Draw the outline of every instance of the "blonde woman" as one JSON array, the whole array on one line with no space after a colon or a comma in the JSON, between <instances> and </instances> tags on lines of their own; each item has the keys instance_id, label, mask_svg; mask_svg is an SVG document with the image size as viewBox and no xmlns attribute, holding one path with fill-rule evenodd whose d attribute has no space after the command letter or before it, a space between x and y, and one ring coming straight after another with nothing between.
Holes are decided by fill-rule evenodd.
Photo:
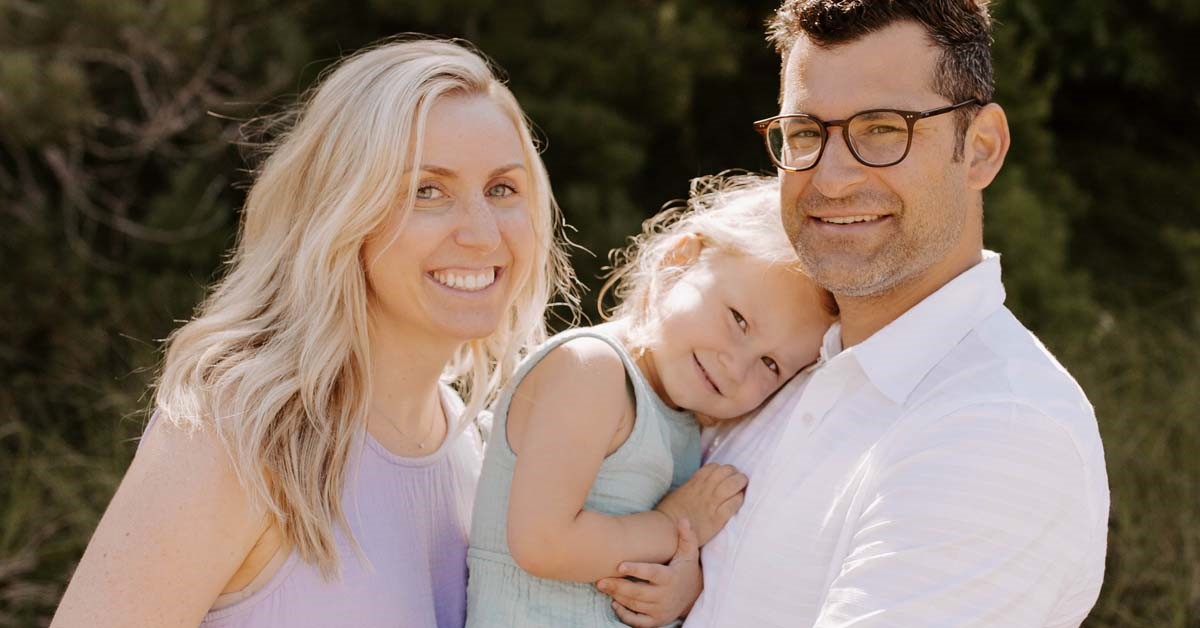
<instances>
[{"instance_id":1,"label":"blonde woman","mask_svg":"<svg viewBox=\"0 0 1200 628\"><path fill-rule=\"evenodd\" d=\"M138 452L83 556L54 619L52 626L195 627L463 626L465 612L467 532L482 455L480 432L472 421L529 347L544 339L543 312L555 291L569 294L570 277L558 236L561 227L545 173L520 107L479 55L453 42L425 40L383 44L346 59L320 82L266 162L247 198L238 245L226 275L193 319L171 337L154 400L155 412ZM465 404L446 383L453 379L467 392Z\"/></svg>"}]
</instances>

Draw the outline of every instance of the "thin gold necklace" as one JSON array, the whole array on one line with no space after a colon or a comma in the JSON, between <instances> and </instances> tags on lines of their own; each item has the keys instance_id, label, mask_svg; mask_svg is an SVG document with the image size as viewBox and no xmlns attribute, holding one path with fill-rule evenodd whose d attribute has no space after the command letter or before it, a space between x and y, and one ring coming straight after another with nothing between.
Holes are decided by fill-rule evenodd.
<instances>
[{"instance_id":1,"label":"thin gold necklace","mask_svg":"<svg viewBox=\"0 0 1200 628\"><path fill-rule=\"evenodd\" d=\"M428 426L424 429L424 434L421 439L417 444L418 449L423 451L426 446L426 442L433 432L433 427L439 416L444 417L444 410L439 398L436 411L433 417L428 422ZM386 414L381 411L373 400L370 407L407 442L410 436L400 429L392 419Z\"/></svg>"}]
</instances>

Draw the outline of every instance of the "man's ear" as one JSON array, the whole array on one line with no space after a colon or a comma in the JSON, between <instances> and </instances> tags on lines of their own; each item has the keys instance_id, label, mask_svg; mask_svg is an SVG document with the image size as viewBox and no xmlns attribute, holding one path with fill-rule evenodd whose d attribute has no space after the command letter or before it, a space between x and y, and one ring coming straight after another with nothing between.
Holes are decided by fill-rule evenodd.
<instances>
[{"instance_id":1,"label":"man's ear","mask_svg":"<svg viewBox=\"0 0 1200 628\"><path fill-rule=\"evenodd\" d=\"M667 267L687 266L693 263L698 259L703 248L702 236L694 231L678 235L665 255L662 264Z\"/></svg>"},{"instance_id":2,"label":"man's ear","mask_svg":"<svg viewBox=\"0 0 1200 628\"><path fill-rule=\"evenodd\" d=\"M990 103L979 110L965 136L964 158L968 165L967 183L969 188L980 191L990 185L1001 168L1010 145L1010 135L1005 111L997 103Z\"/></svg>"}]
</instances>

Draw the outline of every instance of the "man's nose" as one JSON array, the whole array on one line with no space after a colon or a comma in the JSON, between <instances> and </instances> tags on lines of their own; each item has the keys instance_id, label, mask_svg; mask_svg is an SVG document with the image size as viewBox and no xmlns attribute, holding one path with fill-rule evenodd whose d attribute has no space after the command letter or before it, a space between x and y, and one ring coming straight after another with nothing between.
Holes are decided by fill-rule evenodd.
<instances>
[{"instance_id":1,"label":"man's nose","mask_svg":"<svg viewBox=\"0 0 1200 628\"><path fill-rule=\"evenodd\" d=\"M811 182L826 198L839 198L849 194L867 178L867 167L855 158L839 127L829 131L823 154L813 170Z\"/></svg>"}]
</instances>

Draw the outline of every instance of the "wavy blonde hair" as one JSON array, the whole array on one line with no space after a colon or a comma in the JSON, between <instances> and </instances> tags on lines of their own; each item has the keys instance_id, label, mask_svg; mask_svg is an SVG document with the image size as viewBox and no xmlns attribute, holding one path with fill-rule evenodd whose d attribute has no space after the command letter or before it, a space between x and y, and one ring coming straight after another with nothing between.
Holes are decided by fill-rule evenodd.
<instances>
[{"instance_id":1,"label":"wavy blonde hair","mask_svg":"<svg viewBox=\"0 0 1200 628\"><path fill-rule=\"evenodd\" d=\"M424 124L435 101L446 95L484 95L505 110L518 130L531 180L531 206L537 243L532 268L493 335L463 344L446 368L443 379L456 383L466 402L458 430L494 398L525 352L545 339L544 310L557 293L574 312L574 283L564 249L563 224L528 122L513 96L480 53L457 41L407 39L382 43L346 58L325 74L291 114L294 121L272 145L245 203L239 238L225 274L191 320L168 337L164 364L153 402L159 417L187 429L214 428L227 449L239 480L306 561L317 565L326 577L336 577L339 565L334 540L335 525L348 530L340 501L347 461L365 423L372 386L369 374L368 287L361 251L367 238L380 232L392 211L410 212L418 180Z\"/></svg>"},{"instance_id":2,"label":"wavy blonde hair","mask_svg":"<svg viewBox=\"0 0 1200 628\"><path fill-rule=\"evenodd\" d=\"M654 305L660 293L685 271L686 267L667 263L669 255L682 235L693 234L700 238L702 258L720 253L750 257L803 275L803 269L780 221L778 178L761 175L724 172L719 174L692 179L688 200L669 204L658 214L644 222L642 233L631 238L627 247L610 252L610 270L598 296L598 307L604 320L627 320L628 339L635 349L645 349L649 344L656 313ZM831 315L836 315L837 307L832 295L826 292L824 304ZM611 294L617 302L606 309L604 299Z\"/></svg>"}]
</instances>

